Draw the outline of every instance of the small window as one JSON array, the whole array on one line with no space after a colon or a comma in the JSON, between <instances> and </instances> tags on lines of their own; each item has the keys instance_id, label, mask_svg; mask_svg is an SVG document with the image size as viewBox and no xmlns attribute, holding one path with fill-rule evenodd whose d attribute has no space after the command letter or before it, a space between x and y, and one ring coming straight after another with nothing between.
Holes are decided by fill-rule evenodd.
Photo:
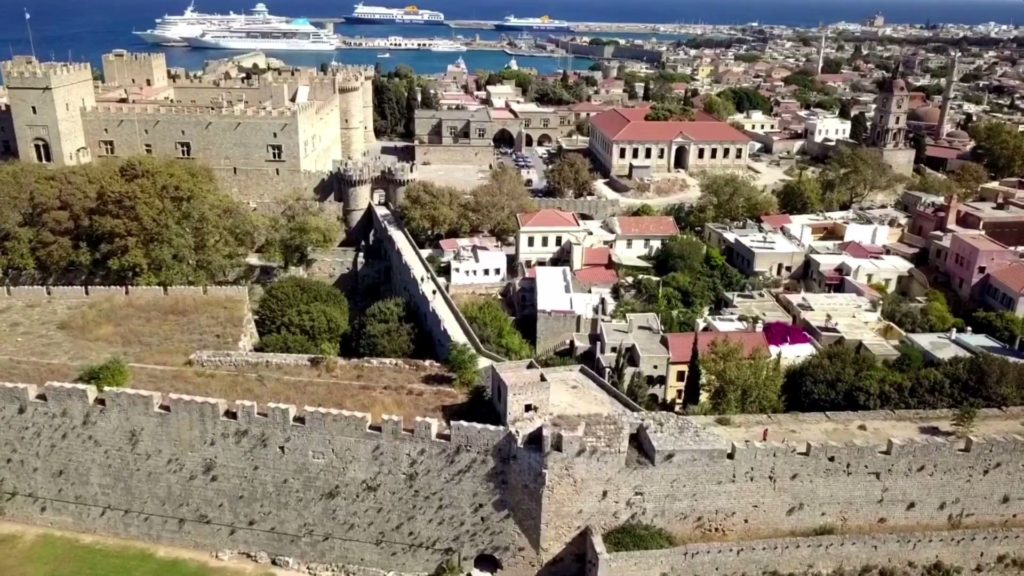
<instances>
[{"instance_id":1,"label":"small window","mask_svg":"<svg viewBox=\"0 0 1024 576\"><path fill-rule=\"evenodd\" d=\"M448 129L448 135L451 137L455 137L457 133L457 127L453 126L449 126Z\"/></svg>"},{"instance_id":2,"label":"small window","mask_svg":"<svg viewBox=\"0 0 1024 576\"><path fill-rule=\"evenodd\" d=\"M541 123L542 127L546 128L549 127L549 119L545 118L541 120Z\"/></svg>"},{"instance_id":3,"label":"small window","mask_svg":"<svg viewBox=\"0 0 1024 576\"><path fill-rule=\"evenodd\" d=\"M742 159L743 157L743 148L741 147L737 147L736 149L736 153L735 155L736 159Z\"/></svg>"},{"instance_id":4,"label":"small window","mask_svg":"<svg viewBox=\"0 0 1024 576\"><path fill-rule=\"evenodd\" d=\"M183 136L185 136L185 130L181 130L180 133Z\"/></svg>"},{"instance_id":5,"label":"small window","mask_svg":"<svg viewBox=\"0 0 1024 576\"><path fill-rule=\"evenodd\" d=\"M544 247L548 247L549 243L549 237L547 236L542 236L541 239L541 246Z\"/></svg>"},{"instance_id":6,"label":"small window","mask_svg":"<svg viewBox=\"0 0 1024 576\"><path fill-rule=\"evenodd\" d=\"M985 266L979 266L978 269L978 274L985 274L987 269L987 267Z\"/></svg>"},{"instance_id":7,"label":"small window","mask_svg":"<svg viewBox=\"0 0 1024 576\"><path fill-rule=\"evenodd\" d=\"M665 157L666 152L664 148L659 148L658 151L658 159L664 159Z\"/></svg>"},{"instance_id":8,"label":"small window","mask_svg":"<svg viewBox=\"0 0 1024 576\"><path fill-rule=\"evenodd\" d=\"M526 403L524 407L524 413L533 413L537 412L537 408L535 404L530 403Z\"/></svg>"},{"instance_id":9,"label":"small window","mask_svg":"<svg viewBox=\"0 0 1024 576\"><path fill-rule=\"evenodd\" d=\"M633 146L632 151L632 158L634 159L638 159L639 157L639 148Z\"/></svg>"},{"instance_id":10,"label":"small window","mask_svg":"<svg viewBox=\"0 0 1024 576\"><path fill-rule=\"evenodd\" d=\"M113 140L99 140L99 151L101 156L111 156L115 155L115 146Z\"/></svg>"},{"instance_id":11,"label":"small window","mask_svg":"<svg viewBox=\"0 0 1024 576\"><path fill-rule=\"evenodd\" d=\"M679 370L676 374L676 382L685 382L686 378L686 371L684 370ZM677 393L681 396L683 390L679 390Z\"/></svg>"},{"instance_id":12,"label":"small window","mask_svg":"<svg viewBox=\"0 0 1024 576\"><path fill-rule=\"evenodd\" d=\"M528 236L527 239L527 246L532 248L535 244L535 240L533 236Z\"/></svg>"},{"instance_id":13,"label":"small window","mask_svg":"<svg viewBox=\"0 0 1024 576\"><path fill-rule=\"evenodd\" d=\"M648 148L645 148L645 159L651 159L652 157L652 150L650 147L646 147Z\"/></svg>"},{"instance_id":14,"label":"small window","mask_svg":"<svg viewBox=\"0 0 1024 576\"><path fill-rule=\"evenodd\" d=\"M619 158L621 159L625 159L627 154L625 148L620 146L619 151Z\"/></svg>"},{"instance_id":15,"label":"small window","mask_svg":"<svg viewBox=\"0 0 1024 576\"><path fill-rule=\"evenodd\" d=\"M273 132L272 135L273 138L276 139L278 138L278 134L277 132Z\"/></svg>"},{"instance_id":16,"label":"small window","mask_svg":"<svg viewBox=\"0 0 1024 576\"><path fill-rule=\"evenodd\" d=\"M144 145L144 154L152 156L153 154L153 146L151 143L147 143L145 144Z\"/></svg>"},{"instance_id":17,"label":"small window","mask_svg":"<svg viewBox=\"0 0 1024 576\"><path fill-rule=\"evenodd\" d=\"M37 115L38 114L37 107L35 106L31 106L31 112L33 115Z\"/></svg>"},{"instance_id":18,"label":"small window","mask_svg":"<svg viewBox=\"0 0 1024 576\"><path fill-rule=\"evenodd\" d=\"M730 157L730 153L731 149L729 148L725 148L723 151L723 159L727 159Z\"/></svg>"},{"instance_id":19,"label":"small window","mask_svg":"<svg viewBox=\"0 0 1024 576\"><path fill-rule=\"evenodd\" d=\"M626 248L628 249L632 249L633 245L633 240L631 239L627 239L626 242Z\"/></svg>"},{"instance_id":20,"label":"small window","mask_svg":"<svg viewBox=\"0 0 1024 576\"><path fill-rule=\"evenodd\" d=\"M699 148L698 149L698 156L697 156L699 160L703 160L705 157L705 150L703 147Z\"/></svg>"},{"instance_id":21,"label":"small window","mask_svg":"<svg viewBox=\"0 0 1024 576\"><path fill-rule=\"evenodd\" d=\"M495 276L501 276L501 269L499 268L495 268L494 271Z\"/></svg>"},{"instance_id":22,"label":"small window","mask_svg":"<svg viewBox=\"0 0 1024 576\"><path fill-rule=\"evenodd\" d=\"M712 147L711 149L711 153L710 157L712 160L717 159L718 155L718 148L716 147Z\"/></svg>"},{"instance_id":23,"label":"small window","mask_svg":"<svg viewBox=\"0 0 1024 576\"><path fill-rule=\"evenodd\" d=\"M481 127L476 129L476 137L479 138L485 138L486 136L486 128Z\"/></svg>"},{"instance_id":24,"label":"small window","mask_svg":"<svg viewBox=\"0 0 1024 576\"><path fill-rule=\"evenodd\" d=\"M555 237L555 246L559 246L559 248L562 244L562 238L560 235Z\"/></svg>"},{"instance_id":25,"label":"small window","mask_svg":"<svg viewBox=\"0 0 1024 576\"><path fill-rule=\"evenodd\" d=\"M525 128L530 128L532 123L531 119L527 118L528 119L524 119L524 123L523 124Z\"/></svg>"},{"instance_id":26,"label":"small window","mask_svg":"<svg viewBox=\"0 0 1024 576\"><path fill-rule=\"evenodd\" d=\"M651 246L651 240L649 239L644 239L643 243L644 249L649 249Z\"/></svg>"},{"instance_id":27,"label":"small window","mask_svg":"<svg viewBox=\"0 0 1024 576\"><path fill-rule=\"evenodd\" d=\"M484 269L483 272L484 276L490 276L490 269Z\"/></svg>"},{"instance_id":28,"label":"small window","mask_svg":"<svg viewBox=\"0 0 1024 576\"><path fill-rule=\"evenodd\" d=\"M0 153L5 155L9 155L13 154L13 151L10 140L4 140L0 142Z\"/></svg>"},{"instance_id":29,"label":"small window","mask_svg":"<svg viewBox=\"0 0 1024 576\"><path fill-rule=\"evenodd\" d=\"M177 156L179 158L187 159L192 158L192 149L191 142L183 141L177 141L175 145Z\"/></svg>"},{"instance_id":30,"label":"small window","mask_svg":"<svg viewBox=\"0 0 1024 576\"><path fill-rule=\"evenodd\" d=\"M271 144L267 146L271 161L283 161L283 146L279 144Z\"/></svg>"}]
</instances>

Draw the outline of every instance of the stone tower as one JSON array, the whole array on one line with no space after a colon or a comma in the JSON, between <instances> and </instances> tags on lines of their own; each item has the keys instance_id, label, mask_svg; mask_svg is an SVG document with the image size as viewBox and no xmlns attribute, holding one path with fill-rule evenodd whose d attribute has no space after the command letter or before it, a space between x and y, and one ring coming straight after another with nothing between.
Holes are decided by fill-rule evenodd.
<instances>
[{"instance_id":1,"label":"stone tower","mask_svg":"<svg viewBox=\"0 0 1024 576\"><path fill-rule=\"evenodd\" d=\"M369 83L363 79L362 73L357 70L346 69L338 74L336 88L340 103L342 156L345 159L359 159L365 156L367 148L364 102L364 85ZM370 134L372 134L372 115L370 121Z\"/></svg>"},{"instance_id":2,"label":"stone tower","mask_svg":"<svg viewBox=\"0 0 1024 576\"><path fill-rule=\"evenodd\" d=\"M875 100L875 108L869 140L869 145L883 150L892 149L902 149L906 147L907 115L909 111L910 96L905 82L900 76L900 64L897 64L891 76L883 84L878 95Z\"/></svg>"},{"instance_id":3,"label":"stone tower","mask_svg":"<svg viewBox=\"0 0 1024 576\"><path fill-rule=\"evenodd\" d=\"M939 139L945 138L947 132L948 126L950 108L952 103L954 86L956 81L959 58L959 53L954 51L951 56L949 64L949 71L946 80L939 123L936 135Z\"/></svg>"},{"instance_id":4,"label":"stone tower","mask_svg":"<svg viewBox=\"0 0 1024 576\"><path fill-rule=\"evenodd\" d=\"M367 210L371 203L373 181L380 173L380 168L371 162L361 161L352 161L345 164L340 168L341 196L346 234L349 239L361 237L362 230Z\"/></svg>"},{"instance_id":5,"label":"stone tower","mask_svg":"<svg viewBox=\"0 0 1024 576\"><path fill-rule=\"evenodd\" d=\"M102 57L104 83L126 87L163 87L168 85L168 76L165 55L161 53L130 53L122 49L116 49Z\"/></svg>"},{"instance_id":6,"label":"stone tower","mask_svg":"<svg viewBox=\"0 0 1024 576\"><path fill-rule=\"evenodd\" d=\"M374 145L376 141L374 130L374 102L373 85L372 81L374 73L372 68L363 68L364 80L362 84L362 100L364 119L364 125L365 141L367 145Z\"/></svg>"},{"instance_id":7,"label":"stone tower","mask_svg":"<svg viewBox=\"0 0 1024 576\"><path fill-rule=\"evenodd\" d=\"M22 161L64 166L84 164L91 160L82 119L82 111L96 108L91 66L87 63L38 62L34 57L17 57L0 65L4 84L7 88L19 156Z\"/></svg>"}]
</instances>

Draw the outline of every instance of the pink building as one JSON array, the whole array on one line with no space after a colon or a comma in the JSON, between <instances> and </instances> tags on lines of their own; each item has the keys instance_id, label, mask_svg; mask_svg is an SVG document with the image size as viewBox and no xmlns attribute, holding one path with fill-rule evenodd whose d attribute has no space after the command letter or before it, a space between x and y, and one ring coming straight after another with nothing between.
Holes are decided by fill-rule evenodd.
<instances>
[{"instance_id":1,"label":"pink building","mask_svg":"<svg viewBox=\"0 0 1024 576\"><path fill-rule=\"evenodd\" d=\"M983 235L954 234L951 239L950 249L946 261L946 270L950 277L951 286L965 301L975 295L975 289L986 274L1007 266L1018 259L1017 254L1004 245Z\"/></svg>"}]
</instances>

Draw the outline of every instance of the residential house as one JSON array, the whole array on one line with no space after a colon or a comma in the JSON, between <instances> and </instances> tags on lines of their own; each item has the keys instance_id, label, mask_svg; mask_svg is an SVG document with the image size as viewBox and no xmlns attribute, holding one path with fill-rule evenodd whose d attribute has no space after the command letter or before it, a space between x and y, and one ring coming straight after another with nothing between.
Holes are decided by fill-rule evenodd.
<instances>
[{"instance_id":1,"label":"residential house","mask_svg":"<svg viewBox=\"0 0 1024 576\"><path fill-rule=\"evenodd\" d=\"M482 246L461 247L450 262L450 281L452 286L481 285L504 283L507 279L507 255L501 250L488 249Z\"/></svg>"},{"instance_id":2,"label":"residential house","mask_svg":"<svg viewBox=\"0 0 1024 576\"><path fill-rule=\"evenodd\" d=\"M885 290L895 292L905 277L908 277L914 265L903 257L894 255L855 256L848 253L840 254L810 254L807 258L807 274L808 282L816 291L839 292L848 292L852 289L847 285L847 281L856 283L862 286L881 285Z\"/></svg>"},{"instance_id":3,"label":"residential house","mask_svg":"<svg viewBox=\"0 0 1024 576\"><path fill-rule=\"evenodd\" d=\"M595 356L597 372L607 380L617 370L616 361L622 362L623 380L628 383L634 373L641 372L652 394L656 395L659 401L663 399L668 365L668 352L663 343L663 335L660 321L657 315L652 313L627 314L625 321L599 322L597 335L598 347Z\"/></svg>"},{"instance_id":4,"label":"residential house","mask_svg":"<svg viewBox=\"0 0 1024 576\"><path fill-rule=\"evenodd\" d=\"M870 299L858 294L848 293L796 293L778 295L779 302L792 316L796 324L802 327L821 347L840 343L857 349L859 353L878 359L895 359L900 355L897 346L903 335L902 331L882 318L880 308Z\"/></svg>"},{"instance_id":5,"label":"residential house","mask_svg":"<svg viewBox=\"0 0 1024 576\"><path fill-rule=\"evenodd\" d=\"M762 133L777 132L779 127L778 123L778 119L772 117L759 110L748 110L747 112L735 114L727 119L729 123L742 129L748 132Z\"/></svg>"},{"instance_id":6,"label":"residential house","mask_svg":"<svg viewBox=\"0 0 1024 576\"><path fill-rule=\"evenodd\" d=\"M570 344L576 334L593 321L609 315L614 311L615 303L609 289L594 288L584 289L575 285L572 271L569 267L553 266L538 266L530 270L530 275L518 284L516 298L520 306L520 316L535 316L535 341L537 353L541 355L554 351Z\"/></svg>"},{"instance_id":7,"label":"residential house","mask_svg":"<svg viewBox=\"0 0 1024 576\"><path fill-rule=\"evenodd\" d=\"M955 328L948 332L936 333L923 333L907 334L904 339L907 344L923 352L926 360L933 362L947 361L956 358L978 356L982 354L988 354L1006 359L1012 362L1024 362L1024 355L1016 349L987 335L968 333L959 333Z\"/></svg>"},{"instance_id":8,"label":"residential house","mask_svg":"<svg viewBox=\"0 0 1024 576\"><path fill-rule=\"evenodd\" d=\"M978 288L983 278L988 274L1019 260L1019 255L1006 246L982 234L966 234L954 233L951 238L949 251L946 260L946 269L952 287L962 299L969 300L978 295Z\"/></svg>"},{"instance_id":9,"label":"residential house","mask_svg":"<svg viewBox=\"0 0 1024 576\"><path fill-rule=\"evenodd\" d=\"M783 234L760 227L735 228L719 224L709 224L705 231L705 239L708 244L722 251L728 262L746 276L756 276L760 275L779 278L787 278L802 267L805 257L805 250Z\"/></svg>"},{"instance_id":10,"label":"residential house","mask_svg":"<svg viewBox=\"0 0 1024 576\"><path fill-rule=\"evenodd\" d=\"M583 244L588 232L575 213L562 211L555 209L544 209L537 212L516 215L519 227L516 238L516 253L517 261L526 266L532 266L536 264L545 264L561 252L565 243Z\"/></svg>"},{"instance_id":11,"label":"residential house","mask_svg":"<svg viewBox=\"0 0 1024 576\"><path fill-rule=\"evenodd\" d=\"M661 400L680 406L684 405L684 401L689 401L684 396L685 383L692 362L695 342L699 355L706 355L711 349L714 342L726 342L740 345L745 355L749 357L760 351L768 354L768 344L763 332L692 332L688 333L670 333L664 335L663 342L669 353L669 363L664 395Z\"/></svg>"},{"instance_id":12,"label":"residential house","mask_svg":"<svg viewBox=\"0 0 1024 576\"><path fill-rule=\"evenodd\" d=\"M982 301L988 308L998 311L1004 311L1012 313L1018 316L1024 316L1024 262L1012 262L1005 266L989 272L985 280L981 295Z\"/></svg>"},{"instance_id":13,"label":"residential house","mask_svg":"<svg viewBox=\"0 0 1024 576\"><path fill-rule=\"evenodd\" d=\"M679 234L679 230L672 216L619 216L608 219L607 224L609 229L616 235L613 247L614 253L621 256L627 256L636 258L653 256L665 241Z\"/></svg>"}]
</instances>

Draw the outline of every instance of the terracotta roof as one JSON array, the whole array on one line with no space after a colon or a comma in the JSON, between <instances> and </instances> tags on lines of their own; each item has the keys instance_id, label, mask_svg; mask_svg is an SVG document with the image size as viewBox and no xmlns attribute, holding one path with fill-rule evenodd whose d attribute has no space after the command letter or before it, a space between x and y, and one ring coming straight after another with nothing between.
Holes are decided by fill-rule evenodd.
<instances>
[{"instance_id":1,"label":"terracotta roof","mask_svg":"<svg viewBox=\"0 0 1024 576\"><path fill-rule=\"evenodd\" d=\"M611 106L592 102L581 102L569 106L568 109L574 112L603 112L611 109Z\"/></svg>"},{"instance_id":2,"label":"terracotta roof","mask_svg":"<svg viewBox=\"0 0 1024 576\"><path fill-rule=\"evenodd\" d=\"M763 332L703 332L698 334L691 332L689 333L674 333L666 334L671 363L690 363L692 356L694 337L698 338L699 353L703 354L709 351L713 342L720 340L739 344L743 347L745 355L750 356L757 350L767 350L769 346Z\"/></svg>"},{"instance_id":3,"label":"terracotta roof","mask_svg":"<svg viewBox=\"0 0 1024 576\"><path fill-rule=\"evenodd\" d=\"M959 158L965 152L962 149L953 147L930 145L926 145L926 156L950 160Z\"/></svg>"},{"instance_id":4,"label":"terracotta roof","mask_svg":"<svg viewBox=\"0 0 1024 576\"><path fill-rule=\"evenodd\" d=\"M1024 263L1014 262L1007 266L991 272L989 276L1015 292L1018 297L1024 293Z\"/></svg>"},{"instance_id":5,"label":"terracotta roof","mask_svg":"<svg viewBox=\"0 0 1024 576\"><path fill-rule=\"evenodd\" d=\"M791 217L786 214L773 214L769 215L762 215L760 218L761 222L774 228L779 229L788 224L792 223Z\"/></svg>"},{"instance_id":6,"label":"terracotta roof","mask_svg":"<svg viewBox=\"0 0 1024 576\"><path fill-rule=\"evenodd\" d=\"M615 219L618 225L619 235L630 237L673 236L678 234L679 230L674 220L671 216L644 216L624 217L620 216Z\"/></svg>"},{"instance_id":7,"label":"terracotta roof","mask_svg":"<svg viewBox=\"0 0 1024 576\"><path fill-rule=\"evenodd\" d=\"M671 141L679 138L695 142L750 142L750 138L727 123L715 120L708 120L706 115L700 116L700 120L659 122L643 120L648 110L641 108L617 108L594 116L591 120L591 125L613 141Z\"/></svg>"},{"instance_id":8,"label":"terracotta roof","mask_svg":"<svg viewBox=\"0 0 1024 576\"><path fill-rule=\"evenodd\" d=\"M582 283L593 285L611 286L617 283L619 279L617 272L613 269L607 268L603 266L589 266L573 272L575 279Z\"/></svg>"},{"instance_id":9,"label":"terracotta roof","mask_svg":"<svg viewBox=\"0 0 1024 576\"><path fill-rule=\"evenodd\" d=\"M520 228L532 227L535 228L558 228L579 227L580 223L574 212L565 212L554 209L544 209L537 212L521 214L516 215Z\"/></svg>"},{"instance_id":10,"label":"terracotta roof","mask_svg":"<svg viewBox=\"0 0 1024 576\"><path fill-rule=\"evenodd\" d=\"M884 254L884 250L881 246L867 245L852 241L841 243L837 246L846 254L858 258L870 258L880 256Z\"/></svg>"},{"instance_id":11,"label":"terracotta roof","mask_svg":"<svg viewBox=\"0 0 1024 576\"><path fill-rule=\"evenodd\" d=\"M603 245L598 247L589 247L583 249L582 266L586 267L591 266L600 266L605 267L611 265L611 249Z\"/></svg>"}]
</instances>

